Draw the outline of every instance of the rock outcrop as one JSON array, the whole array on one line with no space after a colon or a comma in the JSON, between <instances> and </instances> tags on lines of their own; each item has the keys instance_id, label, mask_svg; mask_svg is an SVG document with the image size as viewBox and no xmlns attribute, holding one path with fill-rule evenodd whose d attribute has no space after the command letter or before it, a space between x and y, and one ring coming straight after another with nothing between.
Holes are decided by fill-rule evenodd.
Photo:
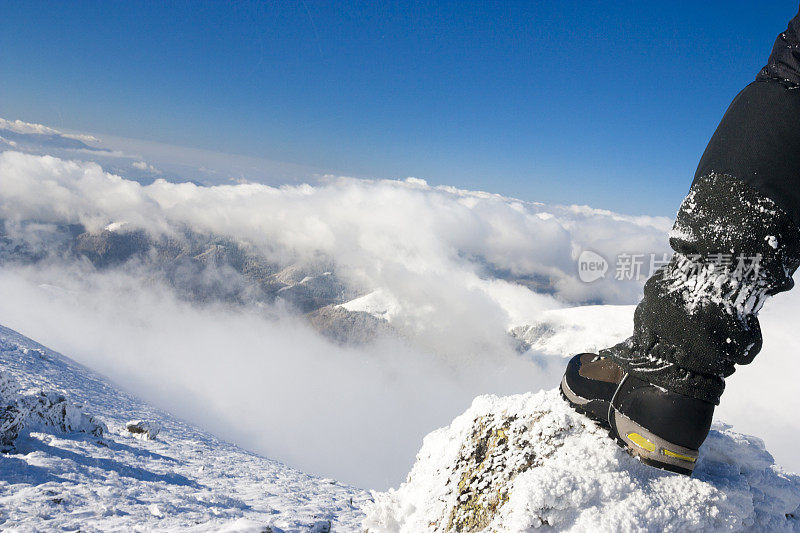
<instances>
[{"instance_id":1,"label":"rock outcrop","mask_svg":"<svg viewBox=\"0 0 800 533\"><path fill-rule=\"evenodd\" d=\"M61 394L50 391L38 391L34 393L20 394L17 385L5 374L0 371L0 450L7 451L13 449L15 440L24 429L33 430L40 429L64 433L77 432L87 433L100 437L107 429L105 424L84 413L80 406L71 403Z\"/></svg>"},{"instance_id":2,"label":"rock outcrop","mask_svg":"<svg viewBox=\"0 0 800 533\"><path fill-rule=\"evenodd\" d=\"M133 436L146 440L155 440L157 436L161 431L161 427L159 423L140 420L134 420L132 421L128 421L125 426L126 430Z\"/></svg>"},{"instance_id":3,"label":"rock outcrop","mask_svg":"<svg viewBox=\"0 0 800 533\"><path fill-rule=\"evenodd\" d=\"M527 531L544 526L556 530L601 531L653 530L668 531L709 531L724 530L800 531L800 476L779 469L760 439L736 433L727 426L716 425L701 450L699 462L692 478L665 472L643 465L619 448L602 427L570 409L555 391L506 397L484 396L476 398L470 408L449 425L426 436L408 479L398 489L374 494L375 502L368 505L364 526L367 531L423 532Z\"/></svg>"}]
</instances>

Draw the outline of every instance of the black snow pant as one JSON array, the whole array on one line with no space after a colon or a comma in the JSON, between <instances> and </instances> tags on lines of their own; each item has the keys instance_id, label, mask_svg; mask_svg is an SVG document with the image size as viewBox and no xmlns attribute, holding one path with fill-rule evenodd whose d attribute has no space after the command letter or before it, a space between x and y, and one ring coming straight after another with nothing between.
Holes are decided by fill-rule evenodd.
<instances>
[{"instance_id":1,"label":"black snow pant","mask_svg":"<svg viewBox=\"0 0 800 533\"><path fill-rule=\"evenodd\" d=\"M736 96L706 148L689 191L678 212L669 240L674 253L669 263L657 271L645 284L644 297L635 310L633 336L622 343L600 352L616 361L630 374L675 392L717 404L724 389L724 378L732 374L737 364L749 364L763 344L757 314L766 297L793 287L792 275L800 263L800 12L779 36L767 63L755 80Z\"/></svg>"}]
</instances>

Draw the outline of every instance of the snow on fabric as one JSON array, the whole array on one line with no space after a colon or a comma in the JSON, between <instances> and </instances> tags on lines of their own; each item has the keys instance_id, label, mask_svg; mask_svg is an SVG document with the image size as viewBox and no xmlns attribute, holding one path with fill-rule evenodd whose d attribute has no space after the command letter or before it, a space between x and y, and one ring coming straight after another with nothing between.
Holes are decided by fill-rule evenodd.
<instances>
[{"instance_id":1,"label":"snow on fabric","mask_svg":"<svg viewBox=\"0 0 800 533\"><path fill-rule=\"evenodd\" d=\"M216 439L117 390L85 368L0 325L0 351L1 387L4 401L40 397L30 391L54 391L45 397L59 399L58 407L69 406L65 423L30 424L16 437L12 451L0 455L0 529L20 531L69 530L96 531L125 530L262 531L330 531L357 531L363 515L359 508L367 493L332 480L316 478ZM156 440L133 439L125 424L133 419L157 422L163 427ZM101 437L90 429L100 425L99 418L110 429ZM96 418L89 425L86 412ZM82 403L85 414L73 405Z\"/></svg>"},{"instance_id":2,"label":"snow on fabric","mask_svg":"<svg viewBox=\"0 0 800 533\"><path fill-rule=\"evenodd\" d=\"M484 396L476 398L471 407L448 426L427 435L407 480L398 489L374 494L375 502L367 504L364 526L369 532L474 531L525 531L540 527L576 531L710 531L723 530L800 531L800 476L781 471L758 438L738 434L725 425L717 425L701 450L699 462L693 478L668 473L643 465L619 448L598 425L571 410L555 391L506 397Z\"/></svg>"}]
</instances>

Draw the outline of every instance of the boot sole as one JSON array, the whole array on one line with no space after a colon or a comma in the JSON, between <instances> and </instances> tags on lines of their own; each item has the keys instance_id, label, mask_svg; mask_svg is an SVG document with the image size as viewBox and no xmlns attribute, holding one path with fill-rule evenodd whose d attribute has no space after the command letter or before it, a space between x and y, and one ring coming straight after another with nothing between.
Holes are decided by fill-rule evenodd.
<instances>
[{"instance_id":1,"label":"boot sole","mask_svg":"<svg viewBox=\"0 0 800 533\"><path fill-rule=\"evenodd\" d=\"M575 411L588 417L607 429L611 429L608 419L608 415L610 406L610 402L597 399L588 399L582 397L570 389L566 381L566 376L564 376L561 383L560 390L561 395Z\"/></svg>"},{"instance_id":2,"label":"boot sole","mask_svg":"<svg viewBox=\"0 0 800 533\"><path fill-rule=\"evenodd\" d=\"M642 462L650 466L676 473L691 476L696 464L699 451L677 445L666 440L652 433L614 408L609 412L610 435L615 438L618 444L622 447L632 456L637 458Z\"/></svg>"}]
</instances>

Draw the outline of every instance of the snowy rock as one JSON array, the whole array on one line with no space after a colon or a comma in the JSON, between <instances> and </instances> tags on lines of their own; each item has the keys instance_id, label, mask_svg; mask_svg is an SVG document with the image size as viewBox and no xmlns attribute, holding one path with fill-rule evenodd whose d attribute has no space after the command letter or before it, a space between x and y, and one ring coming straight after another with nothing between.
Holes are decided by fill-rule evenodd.
<instances>
[{"instance_id":1,"label":"snowy rock","mask_svg":"<svg viewBox=\"0 0 800 533\"><path fill-rule=\"evenodd\" d=\"M348 345L362 345L367 344L379 336L394 333L394 331L387 321L362 311L351 311L341 306L333 305L328 305L310 313L306 317L313 328L329 339L339 344Z\"/></svg>"},{"instance_id":2,"label":"snowy rock","mask_svg":"<svg viewBox=\"0 0 800 533\"><path fill-rule=\"evenodd\" d=\"M11 376L4 372L0 372L0 402L5 405L6 404L12 403L19 397L19 386ZM4 347L0 345L0 349L4 349Z\"/></svg>"},{"instance_id":3,"label":"snowy rock","mask_svg":"<svg viewBox=\"0 0 800 533\"><path fill-rule=\"evenodd\" d=\"M570 409L555 390L507 397L485 396L476 398L471 407L448 426L428 434L405 483L385 493L373 493L375 502L366 504L365 530L372 532L473 531L524 531L544 526L562 530L595 531L653 530L695 531L740 530L800 531L800 476L782 472L759 439L734 432L728 426L716 425L703 446L693 478L668 473L643 465L620 449L603 428Z\"/></svg>"},{"instance_id":4,"label":"snowy rock","mask_svg":"<svg viewBox=\"0 0 800 533\"><path fill-rule=\"evenodd\" d=\"M163 518L165 515L159 505L155 504L151 504L149 507L150 514L158 518Z\"/></svg>"},{"instance_id":5,"label":"snowy rock","mask_svg":"<svg viewBox=\"0 0 800 533\"><path fill-rule=\"evenodd\" d=\"M161 427L158 423L139 420L126 422L126 430L130 433L139 438L146 440L154 440L161 431Z\"/></svg>"},{"instance_id":6,"label":"snowy rock","mask_svg":"<svg viewBox=\"0 0 800 533\"><path fill-rule=\"evenodd\" d=\"M67 401L65 397L57 393L40 391L32 394L19 394L17 384L5 374L0 373L0 422L0 447L5 451L10 450L23 429L34 430L57 431L62 433L81 432L100 437L107 429L103 423L84 413L80 407ZM42 352L32 350L30 354Z\"/></svg>"},{"instance_id":7,"label":"snowy rock","mask_svg":"<svg viewBox=\"0 0 800 533\"><path fill-rule=\"evenodd\" d=\"M319 521L315 522L311 529L311 533L331 533L331 522L327 520L324 521Z\"/></svg>"}]
</instances>

